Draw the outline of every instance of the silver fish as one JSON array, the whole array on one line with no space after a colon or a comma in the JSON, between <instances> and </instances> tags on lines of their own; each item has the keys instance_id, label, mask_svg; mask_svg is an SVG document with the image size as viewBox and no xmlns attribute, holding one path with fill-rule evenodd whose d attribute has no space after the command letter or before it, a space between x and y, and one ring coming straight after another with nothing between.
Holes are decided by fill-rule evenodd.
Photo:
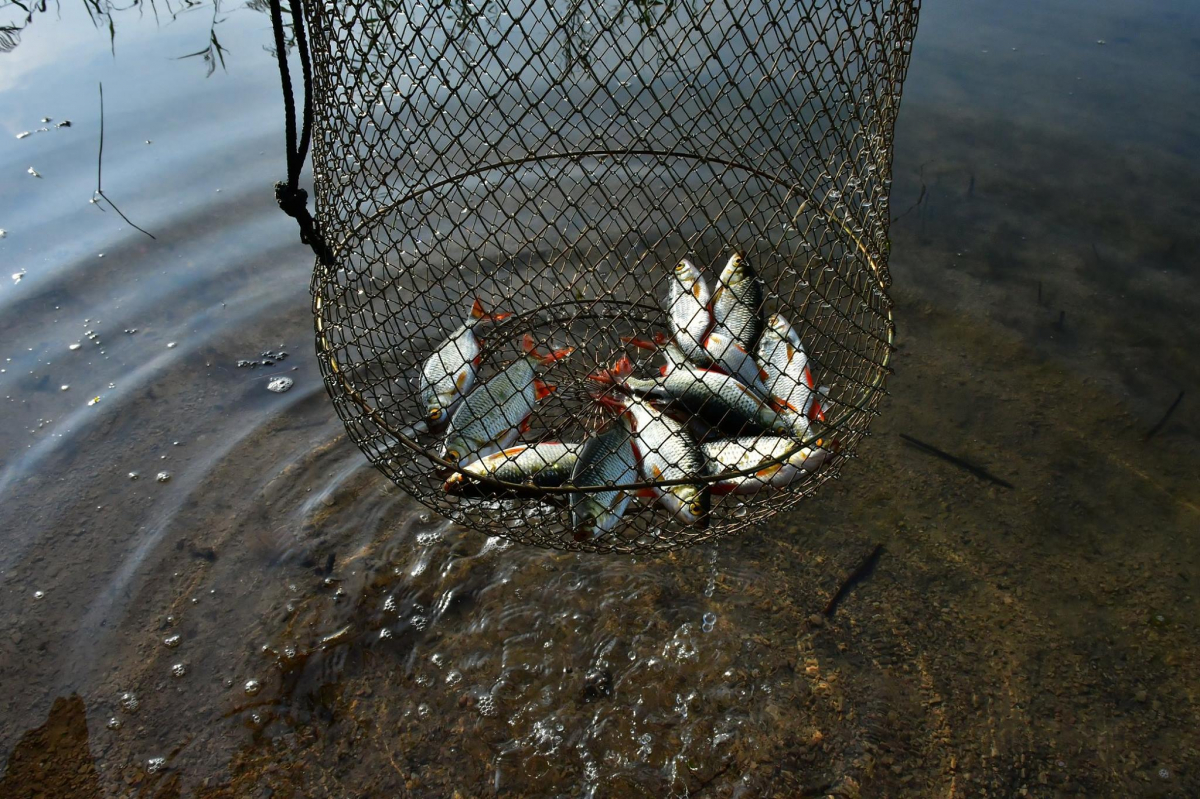
<instances>
[{"instance_id":1,"label":"silver fish","mask_svg":"<svg viewBox=\"0 0 1200 799\"><path fill-rule=\"evenodd\" d=\"M571 476L571 484L581 487L629 484L637 481L637 466L628 414L622 414L606 432L592 437L585 441ZM571 521L577 539L598 538L612 531L620 521L632 498L624 489L584 493L570 493L569 498Z\"/></svg>"},{"instance_id":2,"label":"silver fish","mask_svg":"<svg viewBox=\"0 0 1200 799\"><path fill-rule=\"evenodd\" d=\"M511 314L486 314L480 301L476 299L467 318L462 325L437 347L424 364L419 384L420 399L425 415L422 421L429 425L442 425L447 420L455 403L469 393L474 384L482 352L482 342L477 338L474 329L479 323L486 321L500 321Z\"/></svg>"},{"instance_id":3,"label":"silver fish","mask_svg":"<svg viewBox=\"0 0 1200 799\"><path fill-rule=\"evenodd\" d=\"M482 457L510 446L527 426L527 420L537 403L555 389L536 378L535 367L565 357L571 350L560 350L544 356L537 352L531 337L526 336L524 344L526 354L470 393L459 405L451 417L440 456L458 465Z\"/></svg>"},{"instance_id":4,"label":"silver fish","mask_svg":"<svg viewBox=\"0 0 1200 799\"><path fill-rule=\"evenodd\" d=\"M718 278L718 286L713 295L712 304L715 330L727 335L742 346L747 352L754 352L763 328L764 289L762 282L745 258L739 253L735 253L729 260Z\"/></svg>"},{"instance_id":5,"label":"silver fish","mask_svg":"<svg viewBox=\"0 0 1200 799\"><path fill-rule=\"evenodd\" d=\"M699 269L690 260L684 259L677 264L670 280L668 303L672 334L676 343L687 357L700 365L706 365L710 359L705 352L704 341L712 325L712 315L709 305L712 298L710 290Z\"/></svg>"},{"instance_id":6,"label":"silver fish","mask_svg":"<svg viewBox=\"0 0 1200 799\"><path fill-rule=\"evenodd\" d=\"M444 490L450 493L476 495L487 494L492 490L476 483L467 476L490 477L501 481L538 487L557 486L565 483L573 471L582 445L578 444L554 442L544 442L533 444L525 444L507 448L470 462L462 467L462 472L453 473L444 483Z\"/></svg>"},{"instance_id":7,"label":"silver fish","mask_svg":"<svg viewBox=\"0 0 1200 799\"><path fill-rule=\"evenodd\" d=\"M681 522L688 525L707 524L710 505L707 487L703 479L706 461L698 443L683 425L659 411L640 398L632 397L624 402L632 419L633 436L641 474L647 481L663 481L693 479L697 482L648 489L649 495L656 499Z\"/></svg>"},{"instance_id":8,"label":"silver fish","mask_svg":"<svg viewBox=\"0 0 1200 799\"><path fill-rule=\"evenodd\" d=\"M832 455L831 449L822 446L823 440L818 440L810 446L802 446L784 461L765 466L749 474L719 481L710 488L714 494L754 494L768 487L784 487L809 474L816 472ZM702 449L708 461L708 472L710 476L732 471L740 471L773 461L799 446L794 439L773 436L759 437L749 436L703 444Z\"/></svg>"},{"instance_id":9,"label":"silver fish","mask_svg":"<svg viewBox=\"0 0 1200 799\"><path fill-rule=\"evenodd\" d=\"M806 435L809 427L793 414L782 413L774 409L751 389L734 377L712 370L674 362L659 379L649 380L632 377L632 364L627 357L622 357L612 369L592 376L597 382L618 384L634 394L672 399L713 426L731 435L750 432Z\"/></svg>"},{"instance_id":10,"label":"silver fish","mask_svg":"<svg viewBox=\"0 0 1200 799\"><path fill-rule=\"evenodd\" d=\"M808 356L796 331L783 316L776 314L771 316L758 346L758 359L767 375L765 383L768 391L784 408L810 419L824 419L824 413L817 388L811 370Z\"/></svg>"},{"instance_id":11,"label":"silver fish","mask_svg":"<svg viewBox=\"0 0 1200 799\"><path fill-rule=\"evenodd\" d=\"M705 340L705 350L715 364L727 373L736 377L742 382L754 389L761 397L769 399L771 395L767 385L769 375L740 342L721 326L717 326Z\"/></svg>"}]
</instances>

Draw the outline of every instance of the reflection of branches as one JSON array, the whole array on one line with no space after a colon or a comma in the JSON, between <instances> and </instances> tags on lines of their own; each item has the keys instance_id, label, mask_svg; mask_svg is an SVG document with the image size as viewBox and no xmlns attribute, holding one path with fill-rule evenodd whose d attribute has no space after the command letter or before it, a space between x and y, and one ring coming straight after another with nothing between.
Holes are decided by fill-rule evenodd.
<instances>
[{"instance_id":1,"label":"reflection of branches","mask_svg":"<svg viewBox=\"0 0 1200 799\"><path fill-rule=\"evenodd\" d=\"M216 28L223 20L218 16L220 12L220 0L213 0L213 14L210 29L208 46L200 50L181 56L180 59L199 57L207 64L207 75L210 76L214 73L218 60L223 70L226 68L224 57L226 50L221 44L217 36Z\"/></svg>"},{"instance_id":2,"label":"reflection of branches","mask_svg":"<svg viewBox=\"0 0 1200 799\"><path fill-rule=\"evenodd\" d=\"M156 20L160 20L160 4L172 22L185 14L211 6L212 18L205 47L193 53L189 53L179 58L200 57L207 65L207 74L212 75L218 63L224 68L226 48L221 44L217 34L217 27L224 19L220 16L224 0L130 0L82 0L85 11L96 28L108 30L110 45L115 53L116 19L120 13L136 9L140 16L148 6ZM48 10L48 0L32 2L25 0L0 0L0 28L0 53L12 52L20 43L22 34L40 14ZM244 5L253 10L263 10L255 6L266 6L261 0L251 0Z\"/></svg>"}]
</instances>

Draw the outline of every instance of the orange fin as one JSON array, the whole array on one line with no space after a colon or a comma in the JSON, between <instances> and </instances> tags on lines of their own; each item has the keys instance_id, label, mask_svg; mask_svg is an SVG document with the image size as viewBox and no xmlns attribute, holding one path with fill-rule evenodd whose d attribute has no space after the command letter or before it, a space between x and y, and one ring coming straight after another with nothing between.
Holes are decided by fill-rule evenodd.
<instances>
[{"instance_id":1,"label":"orange fin","mask_svg":"<svg viewBox=\"0 0 1200 799\"><path fill-rule=\"evenodd\" d=\"M551 385L539 380L535 379L533 384L535 391L535 397L538 401L544 399L556 390L557 386Z\"/></svg>"},{"instance_id":2,"label":"orange fin","mask_svg":"<svg viewBox=\"0 0 1200 799\"><path fill-rule=\"evenodd\" d=\"M527 417L519 423L518 429L521 434L528 433L531 427L531 421L529 417Z\"/></svg>"},{"instance_id":3,"label":"orange fin","mask_svg":"<svg viewBox=\"0 0 1200 799\"><path fill-rule=\"evenodd\" d=\"M538 351L536 343L532 336L527 333L522 340L522 348L528 357L535 358L543 365L548 365L558 360L565 358L573 352L575 348L566 348L552 351L548 354L544 354Z\"/></svg>"},{"instance_id":4,"label":"orange fin","mask_svg":"<svg viewBox=\"0 0 1200 799\"><path fill-rule=\"evenodd\" d=\"M657 499L657 494L655 490L651 488L642 488L644 489L639 489L634 493L636 497L646 499Z\"/></svg>"},{"instance_id":5,"label":"orange fin","mask_svg":"<svg viewBox=\"0 0 1200 799\"><path fill-rule=\"evenodd\" d=\"M598 371L588 374L587 379L606 385L612 385L615 381L611 369L602 369Z\"/></svg>"},{"instance_id":6,"label":"orange fin","mask_svg":"<svg viewBox=\"0 0 1200 799\"><path fill-rule=\"evenodd\" d=\"M769 404L772 409L778 412L789 411L798 414L802 412L789 402L776 397L772 397Z\"/></svg>"},{"instance_id":7,"label":"orange fin","mask_svg":"<svg viewBox=\"0 0 1200 799\"><path fill-rule=\"evenodd\" d=\"M815 382L810 369L805 365L804 374L804 378L806 382L808 387L811 389L815 387Z\"/></svg>"},{"instance_id":8,"label":"orange fin","mask_svg":"<svg viewBox=\"0 0 1200 799\"><path fill-rule=\"evenodd\" d=\"M472 306L470 314L472 318L479 320L500 321L511 316L511 313L487 313L484 308L480 300L476 298Z\"/></svg>"},{"instance_id":9,"label":"orange fin","mask_svg":"<svg viewBox=\"0 0 1200 799\"><path fill-rule=\"evenodd\" d=\"M615 378L624 378L630 376L633 372L633 366L632 362L627 356L623 355L617 360L612 369L612 373Z\"/></svg>"},{"instance_id":10,"label":"orange fin","mask_svg":"<svg viewBox=\"0 0 1200 799\"><path fill-rule=\"evenodd\" d=\"M637 337L623 337L620 339L623 343L647 350L657 350L658 346L653 342Z\"/></svg>"}]
</instances>

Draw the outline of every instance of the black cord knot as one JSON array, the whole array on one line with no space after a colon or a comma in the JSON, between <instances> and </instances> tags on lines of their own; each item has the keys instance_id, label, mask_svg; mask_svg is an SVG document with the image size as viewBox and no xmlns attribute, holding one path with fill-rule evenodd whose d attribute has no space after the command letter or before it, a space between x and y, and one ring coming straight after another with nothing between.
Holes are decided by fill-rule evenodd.
<instances>
[{"instance_id":1,"label":"black cord knot","mask_svg":"<svg viewBox=\"0 0 1200 799\"><path fill-rule=\"evenodd\" d=\"M294 219L301 221L305 217L309 217L307 206L308 193L304 188L290 186L286 181L280 181L275 184L275 196L281 210Z\"/></svg>"}]
</instances>

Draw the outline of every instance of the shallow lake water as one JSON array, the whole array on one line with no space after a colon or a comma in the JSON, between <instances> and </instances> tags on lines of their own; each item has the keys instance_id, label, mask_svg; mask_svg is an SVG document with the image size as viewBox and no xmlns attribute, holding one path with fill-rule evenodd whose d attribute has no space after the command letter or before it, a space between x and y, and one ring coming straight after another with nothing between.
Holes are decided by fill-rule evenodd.
<instances>
[{"instance_id":1,"label":"shallow lake water","mask_svg":"<svg viewBox=\"0 0 1200 799\"><path fill-rule=\"evenodd\" d=\"M239 9L220 24L228 71L179 57L206 43L207 10L169 23L127 13L111 43L72 2L36 21L14 53L0 54L0 405L0 752L0 796L1194 796L1200 794L1200 629L1196 624L1200 571L1200 227L1200 10L1186 2L929 2L923 11L896 136L891 268L900 346L882 416L841 479L758 531L672 555L649 558L575 555L511 546L438 520L369 467L330 408L313 354L308 282L312 258L274 202L270 185L285 176L279 93L264 15ZM104 190L154 241L95 203L100 80L105 94ZM983 467L1011 489L909 446L902 433ZM824 613L846 575L882 544L872 570ZM280 375L295 381L286 393L266 389Z\"/></svg>"}]
</instances>

